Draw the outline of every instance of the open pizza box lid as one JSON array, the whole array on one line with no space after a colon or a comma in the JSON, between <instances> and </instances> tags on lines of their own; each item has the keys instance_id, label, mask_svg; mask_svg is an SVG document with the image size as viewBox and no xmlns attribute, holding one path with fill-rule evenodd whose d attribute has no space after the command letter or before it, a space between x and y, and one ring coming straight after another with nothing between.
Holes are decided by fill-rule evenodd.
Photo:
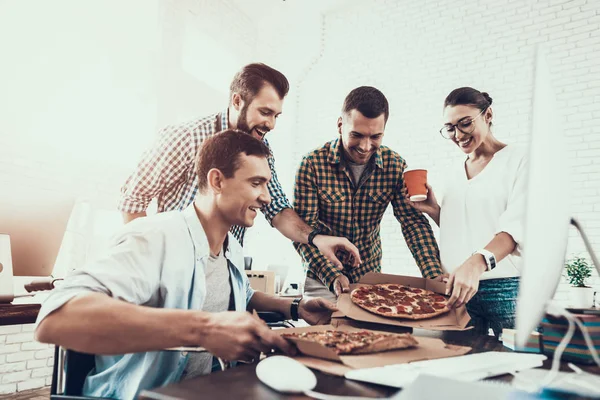
<instances>
[{"instance_id":1,"label":"open pizza box lid","mask_svg":"<svg viewBox=\"0 0 600 400\"><path fill-rule=\"evenodd\" d=\"M330 349L317 343L301 340L293 340L300 353L294 358L309 367L335 375L342 376L351 369L367 368L425 360L444 358L463 355L471 351L470 347L450 345L445 344L441 339L424 337L414 337L420 343L415 347L370 354L348 355L338 355ZM329 330L358 331L362 330L346 326L336 328L331 325L318 325L307 327L276 330L280 333L291 333L312 332Z\"/></svg>"},{"instance_id":2,"label":"open pizza box lid","mask_svg":"<svg viewBox=\"0 0 600 400\"><path fill-rule=\"evenodd\" d=\"M353 303L350 297L350 293L343 293L338 298L337 307L339 311L335 312L332 316L332 325L341 325L336 319L345 317L360 321L389 325L403 326L414 328L434 330L468 330L467 325L470 320L470 317L464 305L458 308L453 308L447 313L432 318L420 320L415 320L383 317L369 312L361 308ZM382 283L391 284L399 284L411 287L430 290L441 294L445 294L445 283L423 278L370 272L362 277L359 283L355 284L350 284L350 291L366 284L378 284Z\"/></svg>"}]
</instances>

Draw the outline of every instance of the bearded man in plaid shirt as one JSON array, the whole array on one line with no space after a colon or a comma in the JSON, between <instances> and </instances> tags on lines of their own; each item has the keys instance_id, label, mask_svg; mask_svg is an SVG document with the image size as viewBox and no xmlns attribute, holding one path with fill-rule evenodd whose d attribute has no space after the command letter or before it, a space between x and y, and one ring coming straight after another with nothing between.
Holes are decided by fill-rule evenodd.
<instances>
[{"instance_id":1,"label":"bearded man in plaid shirt","mask_svg":"<svg viewBox=\"0 0 600 400\"><path fill-rule=\"evenodd\" d=\"M380 224L385 211L391 201L396 219L400 222L404 238L424 277L434 278L442 274L438 247L430 225L425 216L410 205L404 195L405 190L402 175L406 167L406 162L398 153L381 144L389 112L388 102L383 93L372 87L360 87L351 91L346 98L337 125L339 137L308 154L303 159L296 175L294 209L313 228L324 233L346 237L358 247L362 262L357 268L350 264L351 256L341 257L344 262L342 267L335 265L312 248L302 243L293 243L296 249L303 259L307 275L304 294L311 297L322 297L335 301L335 296L348 291L350 282L356 282L369 271L380 272L382 252L380 234Z\"/></svg>"},{"instance_id":2,"label":"bearded man in plaid shirt","mask_svg":"<svg viewBox=\"0 0 600 400\"><path fill-rule=\"evenodd\" d=\"M198 179L195 162L201 146L205 139L227 129L237 129L245 132L264 142L270 150L270 146L265 138L266 134L275 128L276 120L282 112L283 101L289 90L289 82L282 73L262 63L254 63L244 66L235 76L230 87L230 102L228 108L220 112L179 125L169 126L163 129L154 147L144 154L136 169L122 187L118 208L122 211L125 222L144 216L151 200L157 199L157 211L184 210L193 202L198 190ZM307 225L292 208L277 178L272 151L268 161L272 176L268 184L271 203L261 209L269 223L291 240L311 246L321 256L341 268L342 264L335 253L341 250L350 252L356 265L361 261L357 248L346 238L329 236ZM234 225L230 231L242 245L246 228Z\"/></svg>"}]
</instances>

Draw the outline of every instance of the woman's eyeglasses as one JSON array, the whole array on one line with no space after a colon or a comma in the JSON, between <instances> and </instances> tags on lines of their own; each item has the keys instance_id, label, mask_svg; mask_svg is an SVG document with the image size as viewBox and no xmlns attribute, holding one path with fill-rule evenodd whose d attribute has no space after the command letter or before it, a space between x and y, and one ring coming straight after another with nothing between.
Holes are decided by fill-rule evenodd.
<instances>
[{"instance_id":1,"label":"woman's eyeglasses","mask_svg":"<svg viewBox=\"0 0 600 400\"><path fill-rule=\"evenodd\" d=\"M461 120L456 124L448 124L443 126L439 131L442 136L446 139L454 139L457 129L461 132L465 134L471 134L474 130L474 120L483 114L487 109L487 108L480 112L477 116L473 117L466 117Z\"/></svg>"}]
</instances>

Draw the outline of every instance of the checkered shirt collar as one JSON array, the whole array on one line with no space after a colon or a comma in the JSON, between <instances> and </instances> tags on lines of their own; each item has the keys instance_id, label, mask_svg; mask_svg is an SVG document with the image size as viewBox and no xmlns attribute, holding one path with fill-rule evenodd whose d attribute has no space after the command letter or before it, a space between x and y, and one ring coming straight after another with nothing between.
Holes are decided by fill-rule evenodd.
<instances>
[{"instance_id":1,"label":"checkered shirt collar","mask_svg":"<svg viewBox=\"0 0 600 400\"><path fill-rule=\"evenodd\" d=\"M345 167L343 152L343 145L339 137L334 140L331 143L327 160L331 164L340 164ZM379 168L383 170L383 165L381 148L379 148L375 154L374 161L374 165ZM369 163L372 163L371 159Z\"/></svg>"}]
</instances>

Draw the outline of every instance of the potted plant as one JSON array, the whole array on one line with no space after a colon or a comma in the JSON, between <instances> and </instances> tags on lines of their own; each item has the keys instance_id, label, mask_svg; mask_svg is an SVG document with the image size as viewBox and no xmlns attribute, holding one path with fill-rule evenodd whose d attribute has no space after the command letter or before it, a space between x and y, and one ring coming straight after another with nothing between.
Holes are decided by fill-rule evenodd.
<instances>
[{"instance_id":1,"label":"potted plant","mask_svg":"<svg viewBox=\"0 0 600 400\"><path fill-rule=\"evenodd\" d=\"M594 288L592 287L586 286L586 279L590 278L591 276L592 269L589 263L585 258L579 256L575 256L565 262L565 272L571 286L570 291L571 302L573 307L578 308L588 308L593 306L594 298Z\"/></svg>"}]
</instances>

